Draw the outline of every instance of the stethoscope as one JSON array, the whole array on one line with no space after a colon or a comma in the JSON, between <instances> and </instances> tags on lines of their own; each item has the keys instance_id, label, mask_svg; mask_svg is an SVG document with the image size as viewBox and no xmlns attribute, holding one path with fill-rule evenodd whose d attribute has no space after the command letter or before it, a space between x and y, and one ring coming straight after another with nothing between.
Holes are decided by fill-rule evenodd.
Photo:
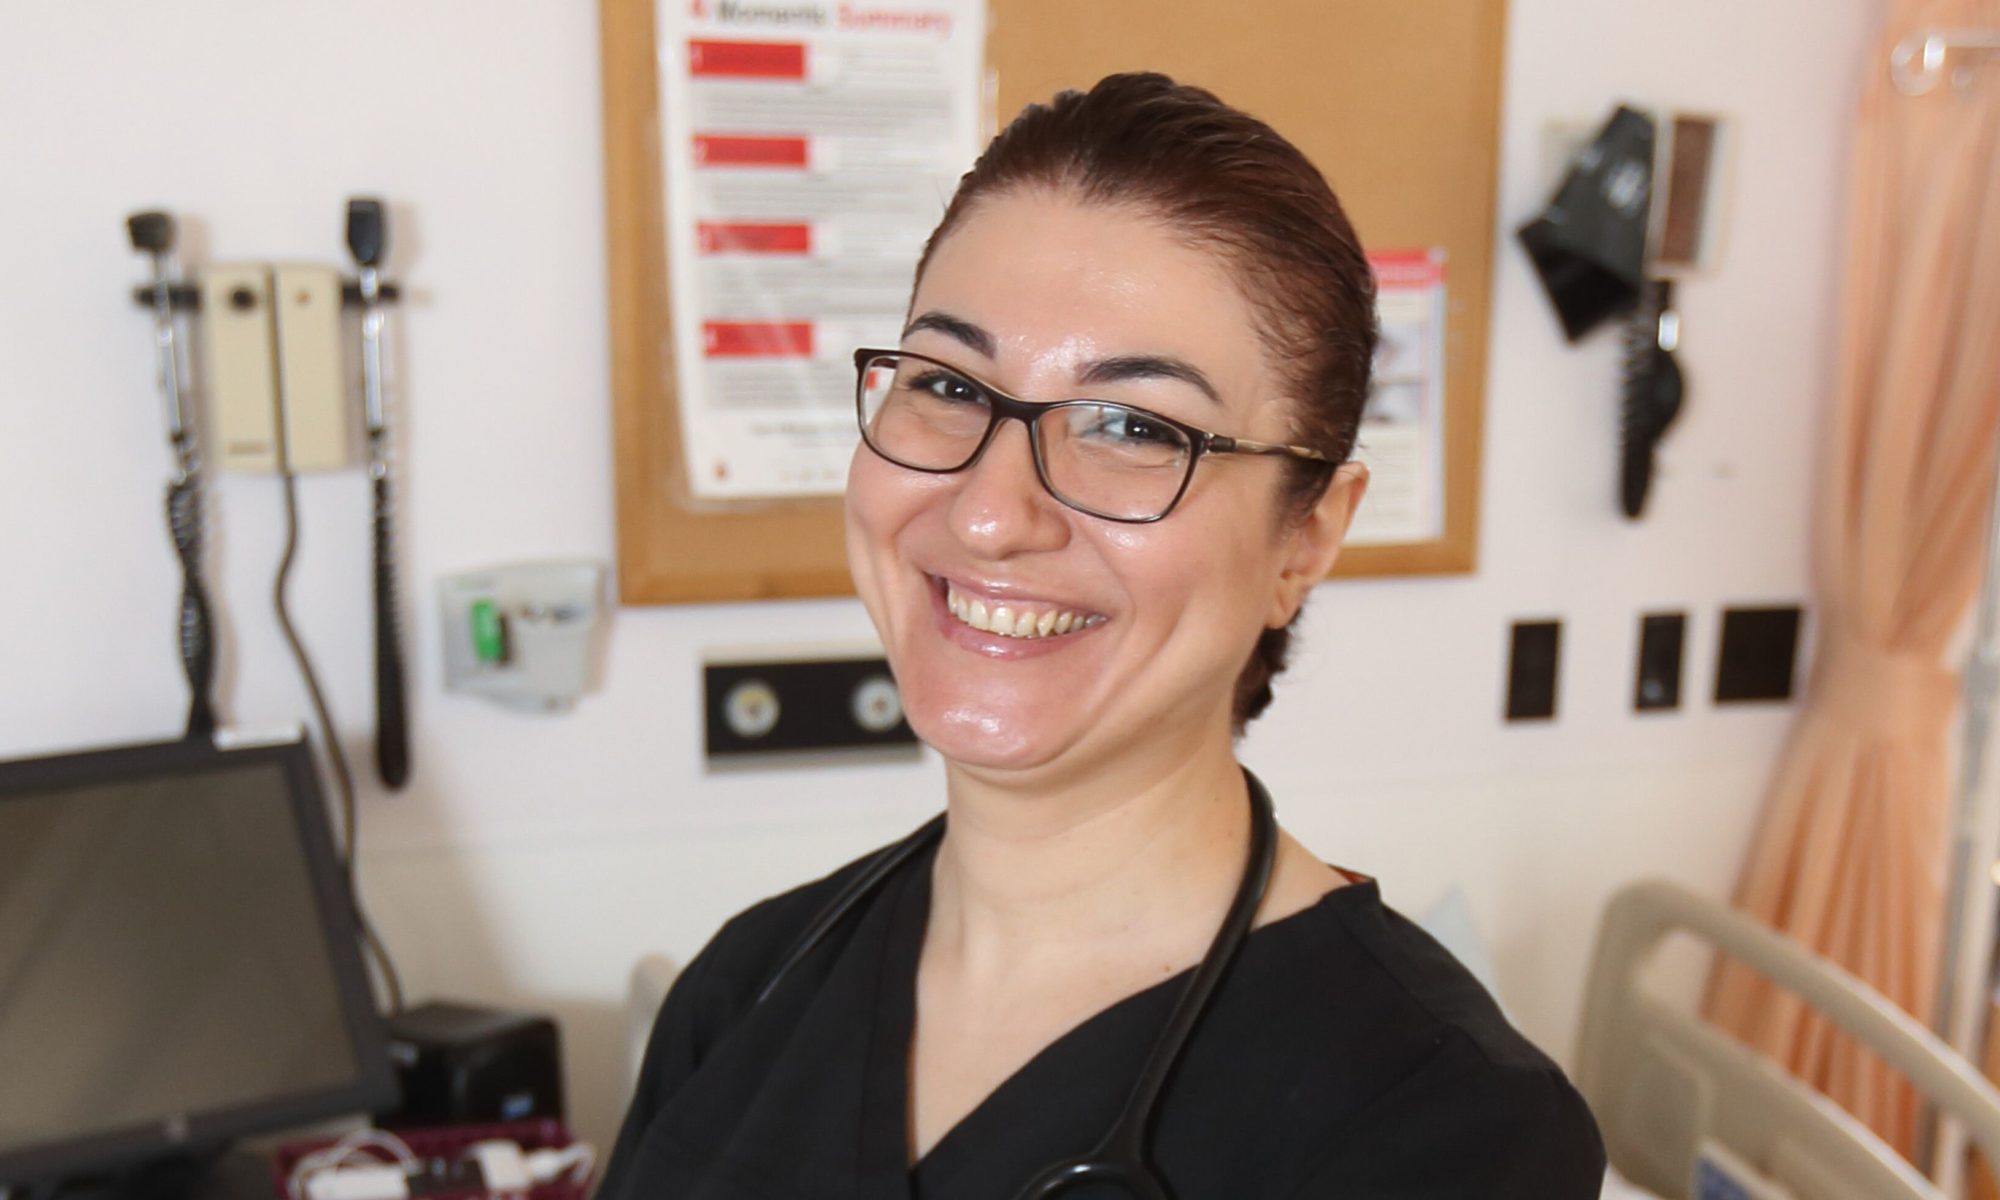
<instances>
[{"instance_id":1,"label":"stethoscope","mask_svg":"<svg viewBox=\"0 0 2000 1200\"><path fill-rule=\"evenodd\" d=\"M1232 903L1204 957L1187 980L1119 1115L1101 1141L1084 1155L1051 1164L1036 1174L1016 1194L1016 1200L1044 1200L1086 1183L1113 1183L1141 1200L1172 1200L1172 1194L1146 1157L1146 1142L1161 1095L1192 1033L1243 944L1268 886L1276 854L1276 823L1270 796L1256 776L1244 769L1253 815L1248 859ZM869 860L802 932L758 994L759 1005L773 993L789 972L904 864L943 837L945 819L942 814Z\"/></svg>"}]
</instances>

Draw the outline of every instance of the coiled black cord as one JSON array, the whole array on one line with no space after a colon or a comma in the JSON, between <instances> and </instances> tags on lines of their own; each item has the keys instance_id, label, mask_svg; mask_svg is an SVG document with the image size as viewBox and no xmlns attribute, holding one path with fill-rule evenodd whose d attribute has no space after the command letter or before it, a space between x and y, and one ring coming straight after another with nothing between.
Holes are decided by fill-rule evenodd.
<instances>
[{"instance_id":1,"label":"coiled black cord","mask_svg":"<svg viewBox=\"0 0 2000 1200\"><path fill-rule=\"evenodd\" d=\"M1627 518L1640 517L1654 478L1656 448L1683 406L1684 378L1671 350L1662 343L1662 322L1672 308L1672 281L1654 279L1645 284L1639 304L1626 322L1620 417L1620 503Z\"/></svg>"},{"instance_id":2,"label":"coiled black cord","mask_svg":"<svg viewBox=\"0 0 2000 1200\"><path fill-rule=\"evenodd\" d=\"M166 514L172 541L183 570L178 626L178 636L181 656L190 691L185 737L190 741L211 739L217 723L211 696L215 659L210 604L201 572L203 525L200 487L195 475L189 474L169 484L165 496Z\"/></svg>"}]
</instances>

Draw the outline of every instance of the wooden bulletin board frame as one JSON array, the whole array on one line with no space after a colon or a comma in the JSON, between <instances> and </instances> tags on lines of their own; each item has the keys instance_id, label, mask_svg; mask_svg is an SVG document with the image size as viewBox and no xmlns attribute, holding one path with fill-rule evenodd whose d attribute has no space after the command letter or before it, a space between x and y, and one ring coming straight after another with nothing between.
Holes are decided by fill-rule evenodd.
<instances>
[{"instance_id":1,"label":"wooden bulletin board frame","mask_svg":"<svg viewBox=\"0 0 2000 1200\"><path fill-rule=\"evenodd\" d=\"M1475 563L1506 2L1501 0L1270 0L1234 5L1207 0L992 0L987 62L997 73L999 114L1121 70L1154 69L1203 86L1271 123L1322 166L1369 248L1444 248L1447 296L1443 537L1422 543L1348 547L1334 572L1341 577L1471 572ZM838 499L693 509L680 502L681 451L675 402L664 241L654 0L600 0L620 595L626 604L681 603L850 594Z\"/></svg>"}]
</instances>

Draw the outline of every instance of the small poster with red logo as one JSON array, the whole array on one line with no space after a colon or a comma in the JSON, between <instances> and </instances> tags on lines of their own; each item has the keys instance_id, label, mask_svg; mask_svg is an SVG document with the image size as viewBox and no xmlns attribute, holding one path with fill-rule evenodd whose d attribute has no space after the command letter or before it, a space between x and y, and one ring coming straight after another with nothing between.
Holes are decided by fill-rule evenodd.
<instances>
[{"instance_id":1,"label":"small poster with red logo","mask_svg":"<svg viewBox=\"0 0 2000 1200\"><path fill-rule=\"evenodd\" d=\"M689 493L699 501L838 495L857 439L852 350L897 344L918 254L983 139L985 0L657 0L662 157L675 382Z\"/></svg>"},{"instance_id":2,"label":"small poster with red logo","mask_svg":"<svg viewBox=\"0 0 2000 1200\"><path fill-rule=\"evenodd\" d=\"M1371 390L1358 435L1355 457L1368 466L1371 481L1345 541L1349 544L1393 544L1432 541L1444 536L1444 410L1446 307L1444 251L1432 249L1369 252L1376 277L1380 337L1374 361Z\"/></svg>"}]
</instances>

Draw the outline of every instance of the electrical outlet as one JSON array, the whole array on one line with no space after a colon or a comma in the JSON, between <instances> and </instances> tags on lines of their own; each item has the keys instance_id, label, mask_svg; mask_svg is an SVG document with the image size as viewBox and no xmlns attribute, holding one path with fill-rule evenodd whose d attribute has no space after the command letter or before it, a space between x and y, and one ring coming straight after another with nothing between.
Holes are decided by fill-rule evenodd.
<instances>
[{"instance_id":1,"label":"electrical outlet","mask_svg":"<svg viewBox=\"0 0 2000 1200\"><path fill-rule=\"evenodd\" d=\"M1557 710L1557 690L1561 624L1556 620L1516 621L1511 628L1505 716L1508 721L1553 719Z\"/></svg>"},{"instance_id":2,"label":"electrical outlet","mask_svg":"<svg viewBox=\"0 0 2000 1200\"><path fill-rule=\"evenodd\" d=\"M712 759L738 759L767 753L864 750L886 748L914 749L918 742L902 711L899 695L885 660L879 657L763 658L752 655L720 655L703 665L706 754Z\"/></svg>"},{"instance_id":3,"label":"electrical outlet","mask_svg":"<svg viewBox=\"0 0 2000 1200\"><path fill-rule=\"evenodd\" d=\"M1684 612L1649 614L1642 616L1635 689L1634 706L1637 711L1660 711L1676 709L1680 704L1686 619Z\"/></svg>"},{"instance_id":4,"label":"electrical outlet","mask_svg":"<svg viewBox=\"0 0 2000 1200\"><path fill-rule=\"evenodd\" d=\"M1796 606L1725 608L1722 619L1714 698L1716 703L1783 701L1792 696L1802 609Z\"/></svg>"}]
</instances>

